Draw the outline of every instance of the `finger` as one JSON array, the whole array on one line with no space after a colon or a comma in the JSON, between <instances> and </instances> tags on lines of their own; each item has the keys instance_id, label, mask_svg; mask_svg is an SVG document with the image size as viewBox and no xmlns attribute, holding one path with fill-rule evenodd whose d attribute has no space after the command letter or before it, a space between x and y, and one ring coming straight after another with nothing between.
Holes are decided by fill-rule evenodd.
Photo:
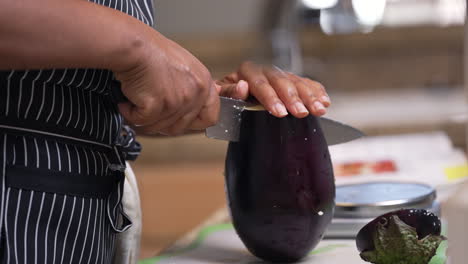
<instances>
[{"instance_id":1,"label":"finger","mask_svg":"<svg viewBox=\"0 0 468 264\"><path fill-rule=\"evenodd\" d=\"M221 96L244 100L248 98L249 92L249 87L247 82L241 79L238 83L234 83L222 85L219 94Z\"/></svg>"},{"instance_id":2,"label":"finger","mask_svg":"<svg viewBox=\"0 0 468 264\"><path fill-rule=\"evenodd\" d=\"M164 135L177 136L184 134L185 131L190 130L189 125L197 118L198 112L199 111L192 111L178 120L171 126L167 128L161 129L158 132Z\"/></svg>"},{"instance_id":3,"label":"finger","mask_svg":"<svg viewBox=\"0 0 468 264\"><path fill-rule=\"evenodd\" d=\"M234 72L230 74L225 76L223 79L217 80L216 81L217 84L220 85L236 83L240 80L237 72Z\"/></svg>"},{"instance_id":4,"label":"finger","mask_svg":"<svg viewBox=\"0 0 468 264\"><path fill-rule=\"evenodd\" d=\"M154 113L160 113L163 108L161 104L157 103L158 99L155 97L150 89L144 89L138 92L140 93L127 92L131 90L128 85L123 84L121 88L123 93L128 99L128 103L122 103L118 105L119 110L127 121L132 124L141 125L146 125L152 123L154 120Z\"/></svg>"},{"instance_id":5,"label":"finger","mask_svg":"<svg viewBox=\"0 0 468 264\"><path fill-rule=\"evenodd\" d=\"M265 67L264 72L272 86L273 86L280 99L284 102L290 113L292 113L295 117L302 118L308 116L309 112L299 96L297 88L294 82L290 80L287 74L278 69L269 67Z\"/></svg>"},{"instance_id":6,"label":"finger","mask_svg":"<svg viewBox=\"0 0 468 264\"><path fill-rule=\"evenodd\" d=\"M163 129L167 129L174 126L177 122L192 111L196 111L197 114L203 106L203 101L197 100L192 100L188 102L177 108L177 111L169 115L164 115L163 117L153 121L150 125L139 126L140 132L151 135L156 134L163 130Z\"/></svg>"},{"instance_id":7,"label":"finger","mask_svg":"<svg viewBox=\"0 0 468 264\"><path fill-rule=\"evenodd\" d=\"M136 126L146 126L168 119L168 120L175 119L181 116L181 110L187 109L187 105L181 108L175 107L175 105L179 105L177 101L173 102L166 101L165 103L154 99L154 97L149 96L145 99L140 101L140 105L133 104L132 102L124 103L119 104L118 107L120 112L127 122Z\"/></svg>"},{"instance_id":8,"label":"finger","mask_svg":"<svg viewBox=\"0 0 468 264\"><path fill-rule=\"evenodd\" d=\"M139 126L139 132L144 134L151 135L157 134L166 129L173 126L179 120L186 114L187 114L187 111L179 111L179 112L172 115L164 119L160 120L149 125Z\"/></svg>"},{"instance_id":9,"label":"finger","mask_svg":"<svg viewBox=\"0 0 468 264\"><path fill-rule=\"evenodd\" d=\"M310 85L309 85L305 82L304 81L299 79L295 81L295 84L298 90L299 94L299 95L306 106L313 115L317 116L321 116L325 114L326 113L326 109L321 102L317 99L316 95Z\"/></svg>"},{"instance_id":10,"label":"finger","mask_svg":"<svg viewBox=\"0 0 468 264\"><path fill-rule=\"evenodd\" d=\"M221 96L227 97L231 97L232 94L234 94L236 89L237 85L236 83L232 83L228 84L223 84L218 87L220 88L218 94Z\"/></svg>"},{"instance_id":11,"label":"finger","mask_svg":"<svg viewBox=\"0 0 468 264\"><path fill-rule=\"evenodd\" d=\"M220 94L223 88L221 83L220 85L218 82L217 82L214 83L217 94Z\"/></svg>"},{"instance_id":12,"label":"finger","mask_svg":"<svg viewBox=\"0 0 468 264\"><path fill-rule=\"evenodd\" d=\"M293 80L299 88L300 96L305 103L308 109L315 115L322 115L326 113L326 108L330 106L331 102L329 97L324 88L320 83L311 80L307 78L302 78L293 74L288 74L291 80Z\"/></svg>"},{"instance_id":13,"label":"finger","mask_svg":"<svg viewBox=\"0 0 468 264\"><path fill-rule=\"evenodd\" d=\"M320 83L316 81L306 78L300 77L294 74L290 73L288 73L288 75L291 79L300 80L306 83L313 91L314 95L317 99L324 107L328 107L331 105L331 101L329 96L326 91L325 87Z\"/></svg>"},{"instance_id":14,"label":"finger","mask_svg":"<svg viewBox=\"0 0 468 264\"><path fill-rule=\"evenodd\" d=\"M236 72L232 72L232 73L224 77L223 80L227 81L225 82L236 83L240 81L239 74Z\"/></svg>"},{"instance_id":15,"label":"finger","mask_svg":"<svg viewBox=\"0 0 468 264\"><path fill-rule=\"evenodd\" d=\"M286 108L271 85L260 67L250 62L244 62L239 69L240 75L239 77L247 81L249 85L250 93L273 115L279 117L285 117L288 113Z\"/></svg>"},{"instance_id":16,"label":"finger","mask_svg":"<svg viewBox=\"0 0 468 264\"><path fill-rule=\"evenodd\" d=\"M130 114L133 110L131 109L135 106L134 105L128 102L124 103L120 103L118 104L118 108L120 113L127 122L134 125L138 126L141 124L134 124L134 122L130 121L129 118L132 115Z\"/></svg>"},{"instance_id":17,"label":"finger","mask_svg":"<svg viewBox=\"0 0 468 264\"><path fill-rule=\"evenodd\" d=\"M314 91L315 94L318 99L325 107L329 107L331 105L331 101L329 96L326 91L325 87L320 83L316 81L308 79L309 78L302 78L309 86L313 87Z\"/></svg>"},{"instance_id":18,"label":"finger","mask_svg":"<svg viewBox=\"0 0 468 264\"><path fill-rule=\"evenodd\" d=\"M122 103L118 105L119 111L126 120L130 123L135 125L140 126L146 125L153 121L154 121L147 117L151 116L151 112L155 111L157 110L152 110L149 106L147 107L139 107L133 104L128 102L129 103Z\"/></svg>"},{"instance_id":19,"label":"finger","mask_svg":"<svg viewBox=\"0 0 468 264\"><path fill-rule=\"evenodd\" d=\"M201 109L201 110L198 114L197 118L188 126L188 129L193 130L203 130L209 127L214 125L218 122L220 109L220 100L218 94L216 93L216 89L214 84L211 89L208 97L205 104Z\"/></svg>"},{"instance_id":20,"label":"finger","mask_svg":"<svg viewBox=\"0 0 468 264\"><path fill-rule=\"evenodd\" d=\"M188 112L178 120L171 126L167 128L162 130L162 132L169 135L176 136L184 134L188 130L192 130L191 124L196 120L198 116L202 111L205 106L202 100L201 103L193 107L191 111ZM211 94L214 94L213 98L218 98L217 92L219 88L213 81L210 93L208 95L207 102L210 98ZM212 126L209 123L208 126ZM217 116L215 121L217 121Z\"/></svg>"}]
</instances>

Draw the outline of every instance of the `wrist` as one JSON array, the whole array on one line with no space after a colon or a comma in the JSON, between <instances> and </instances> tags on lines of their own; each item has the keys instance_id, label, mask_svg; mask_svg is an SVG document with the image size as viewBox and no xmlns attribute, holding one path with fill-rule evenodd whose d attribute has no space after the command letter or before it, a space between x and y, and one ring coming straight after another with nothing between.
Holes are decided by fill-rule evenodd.
<instances>
[{"instance_id":1,"label":"wrist","mask_svg":"<svg viewBox=\"0 0 468 264\"><path fill-rule=\"evenodd\" d=\"M151 42L151 37L158 32L144 24L136 23L137 24L128 28L128 30L121 32L120 40L113 52L107 56L111 59L109 69L116 73L120 73L132 71L142 65L149 55L149 46Z\"/></svg>"}]
</instances>

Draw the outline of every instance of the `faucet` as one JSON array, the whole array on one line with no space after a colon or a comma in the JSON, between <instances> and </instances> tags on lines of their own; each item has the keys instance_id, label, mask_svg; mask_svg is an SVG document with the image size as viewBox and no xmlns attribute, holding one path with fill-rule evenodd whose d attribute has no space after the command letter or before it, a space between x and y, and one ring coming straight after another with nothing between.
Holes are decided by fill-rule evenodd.
<instances>
[{"instance_id":1,"label":"faucet","mask_svg":"<svg viewBox=\"0 0 468 264\"><path fill-rule=\"evenodd\" d=\"M303 63L299 37L299 32L301 4L300 0L269 0L265 2L262 28L264 47L267 47L267 54L264 54L272 58L272 64L286 71L292 72L296 74L303 74Z\"/></svg>"}]
</instances>

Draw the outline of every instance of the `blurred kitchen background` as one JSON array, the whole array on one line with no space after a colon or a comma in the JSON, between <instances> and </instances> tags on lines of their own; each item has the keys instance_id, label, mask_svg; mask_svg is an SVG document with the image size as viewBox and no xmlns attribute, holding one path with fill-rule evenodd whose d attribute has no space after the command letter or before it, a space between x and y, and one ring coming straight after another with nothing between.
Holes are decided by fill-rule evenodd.
<instances>
[{"instance_id":1,"label":"blurred kitchen background","mask_svg":"<svg viewBox=\"0 0 468 264\"><path fill-rule=\"evenodd\" d=\"M211 71L214 77L219 78L235 69L243 61L249 59L276 65L319 81L325 85L333 103L328 116L359 128L370 136L442 131L447 134L455 147L466 149L465 127L467 116L466 93L463 88L464 79L463 63L465 0L232 0L155 0L156 29L177 42L197 56ZM175 138L140 138L144 152L134 165L139 181L142 199L144 228L142 248L142 257L152 256L197 225L215 210L225 205L223 170L226 142L207 139L202 134Z\"/></svg>"}]
</instances>

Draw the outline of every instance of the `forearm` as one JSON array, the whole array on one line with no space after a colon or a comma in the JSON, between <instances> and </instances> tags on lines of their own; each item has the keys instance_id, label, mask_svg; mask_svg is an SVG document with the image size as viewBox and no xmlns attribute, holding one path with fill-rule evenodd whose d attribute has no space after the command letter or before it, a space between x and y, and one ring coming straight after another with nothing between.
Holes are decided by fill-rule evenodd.
<instances>
[{"instance_id":1,"label":"forearm","mask_svg":"<svg viewBox=\"0 0 468 264\"><path fill-rule=\"evenodd\" d=\"M124 71L130 69L135 66L144 54L145 35L158 35L152 28L134 18L116 10L82 0L2 0L0 4L0 69L6 70L11 69L77 68L100 68Z\"/></svg>"}]
</instances>

